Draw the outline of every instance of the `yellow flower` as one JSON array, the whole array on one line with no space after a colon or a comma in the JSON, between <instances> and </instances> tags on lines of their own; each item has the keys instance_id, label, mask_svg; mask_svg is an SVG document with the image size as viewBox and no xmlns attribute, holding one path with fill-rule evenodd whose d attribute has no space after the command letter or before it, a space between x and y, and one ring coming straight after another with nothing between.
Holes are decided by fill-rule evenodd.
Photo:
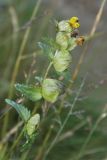
<instances>
[{"instance_id":1,"label":"yellow flower","mask_svg":"<svg viewBox=\"0 0 107 160\"><path fill-rule=\"evenodd\" d=\"M78 17L73 17L71 18L70 18L69 22L71 26L71 27L76 28L80 27L79 21Z\"/></svg>"}]
</instances>

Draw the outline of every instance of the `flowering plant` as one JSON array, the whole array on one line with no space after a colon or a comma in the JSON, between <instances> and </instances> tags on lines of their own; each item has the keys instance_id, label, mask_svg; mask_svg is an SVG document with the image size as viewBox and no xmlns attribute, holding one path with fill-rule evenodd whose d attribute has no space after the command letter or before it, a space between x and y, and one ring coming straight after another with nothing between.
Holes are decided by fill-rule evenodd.
<instances>
[{"instance_id":1,"label":"flowering plant","mask_svg":"<svg viewBox=\"0 0 107 160\"><path fill-rule=\"evenodd\" d=\"M48 73L51 67L53 66L55 70L55 72L57 72L61 74L66 70L68 69L70 64L72 61L71 51L78 45L82 46L85 39L83 36L79 36L78 33L79 33L78 29L80 25L78 17L73 17L68 20L63 20L59 22L56 22L56 27L57 31L55 40L50 40L48 44L40 42L39 41L39 46L44 50L47 52L48 49L48 51L50 59L50 63L48 67L44 77L36 77L36 81L40 82L35 85L15 84L15 87L17 91L18 91L24 96L34 102L39 101L43 99L48 102L53 103L55 103L58 99L59 94L60 96L62 86L62 82L56 79L50 78L48 78ZM25 125L24 130L24 135L26 136L27 140L26 144L28 144L35 136L38 131L39 126L40 122L40 114L37 113L33 115L31 115L31 113L26 107L21 104L19 104L9 99L6 99L6 103L7 103L13 107L18 113L21 118L24 122Z\"/></svg>"}]
</instances>

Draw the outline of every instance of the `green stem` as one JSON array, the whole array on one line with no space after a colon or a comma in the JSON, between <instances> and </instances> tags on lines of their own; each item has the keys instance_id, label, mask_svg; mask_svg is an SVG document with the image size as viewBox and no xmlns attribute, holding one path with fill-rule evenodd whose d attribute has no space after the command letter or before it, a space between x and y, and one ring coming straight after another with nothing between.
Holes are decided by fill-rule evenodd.
<instances>
[{"instance_id":1,"label":"green stem","mask_svg":"<svg viewBox=\"0 0 107 160\"><path fill-rule=\"evenodd\" d=\"M103 115L101 115L97 120L89 134L85 142L81 148L79 154L75 159L75 160L79 160L81 157L82 159L82 157L84 154L84 152L93 134L99 124L103 118L106 118L101 116Z\"/></svg>"},{"instance_id":2,"label":"green stem","mask_svg":"<svg viewBox=\"0 0 107 160\"><path fill-rule=\"evenodd\" d=\"M10 86L9 98L10 97L12 97L13 93L13 87L16 80L17 75L19 70L21 59L21 57L23 53L28 39L31 29L31 27L29 27L29 29L28 27L26 31L21 45L18 56L14 69L12 76L12 80ZM30 20L32 21L36 15L40 5L41 1L42 0L38 0L38 1L35 7L32 15Z\"/></svg>"},{"instance_id":3,"label":"green stem","mask_svg":"<svg viewBox=\"0 0 107 160\"><path fill-rule=\"evenodd\" d=\"M47 76L51 67L53 63L54 62L50 62L46 71L44 77L45 80Z\"/></svg>"},{"instance_id":4,"label":"green stem","mask_svg":"<svg viewBox=\"0 0 107 160\"><path fill-rule=\"evenodd\" d=\"M48 133L47 133L43 143L40 147L37 155L35 159L38 160L40 160L42 158L44 150L49 139L50 138L53 127L54 126L50 126Z\"/></svg>"},{"instance_id":5,"label":"green stem","mask_svg":"<svg viewBox=\"0 0 107 160\"><path fill-rule=\"evenodd\" d=\"M15 147L16 147L20 140L22 136L24 131L24 126L21 132L13 144L8 152L8 154L6 154L5 158L7 158L7 160Z\"/></svg>"},{"instance_id":6,"label":"green stem","mask_svg":"<svg viewBox=\"0 0 107 160\"><path fill-rule=\"evenodd\" d=\"M67 115L62 125L57 133L57 134L54 139L50 145L50 146L47 150L46 152L43 160L46 160L46 156L47 157L49 153L52 149L56 143L60 135L63 130L71 115L74 107L78 98L83 87L84 83L85 80L84 79L79 89L79 91L78 91L76 96L74 100L72 105L71 106L70 110Z\"/></svg>"},{"instance_id":7,"label":"green stem","mask_svg":"<svg viewBox=\"0 0 107 160\"><path fill-rule=\"evenodd\" d=\"M8 98L12 98L13 96L14 90L14 86L16 79L19 69L21 60L21 57L23 53L28 39L30 32L31 28L30 27L28 28L27 29L24 36L21 46L19 52L15 65L12 76L12 79L10 85L10 89L8 94ZM9 116L9 113L8 113L5 118L4 121L2 132L2 138L5 134L7 129ZM32 21L36 15L38 10L41 3L41 0L38 0L35 7L30 20Z\"/></svg>"}]
</instances>

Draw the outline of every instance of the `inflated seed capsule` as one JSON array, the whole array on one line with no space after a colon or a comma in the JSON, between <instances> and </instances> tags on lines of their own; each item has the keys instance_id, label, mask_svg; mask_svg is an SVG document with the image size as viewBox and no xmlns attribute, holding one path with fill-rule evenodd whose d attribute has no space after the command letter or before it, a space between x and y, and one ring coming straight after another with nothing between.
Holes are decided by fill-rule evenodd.
<instances>
[{"instance_id":1,"label":"inflated seed capsule","mask_svg":"<svg viewBox=\"0 0 107 160\"><path fill-rule=\"evenodd\" d=\"M71 37L69 40L69 43L68 50L71 51L77 46L76 39L75 37Z\"/></svg>"},{"instance_id":2,"label":"inflated seed capsule","mask_svg":"<svg viewBox=\"0 0 107 160\"><path fill-rule=\"evenodd\" d=\"M70 35L66 34L68 33L62 32L58 32L56 36L56 42L61 48L66 49L67 49L68 45L69 45L69 41Z\"/></svg>"},{"instance_id":3,"label":"inflated seed capsule","mask_svg":"<svg viewBox=\"0 0 107 160\"><path fill-rule=\"evenodd\" d=\"M34 132L36 132L40 122L40 115L38 114L36 114L32 116L28 121L26 125L26 129L28 136L30 136L31 137Z\"/></svg>"},{"instance_id":4,"label":"inflated seed capsule","mask_svg":"<svg viewBox=\"0 0 107 160\"><path fill-rule=\"evenodd\" d=\"M71 62L71 57L70 53L66 50L59 50L61 51L57 50L55 53L53 60L53 65L56 71L58 72L62 72L66 70L69 66L69 65Z\"/></svg>"},{"instance_id":5,"label":"inflated seed capsule","mask_svg":"<svg viewBox=\"0 0 107 160\"><path fill-rule=\"evenodd\" d=\"M62 20L64 21L60 21L58 24L58 30L62 32L63 31L68 32L72 32L72 29L68 20Z\"/></svg>"},{"instance_id":6,"label":"inflated seed capsule","mask_svg":"<svg viewBox=\"0 0 107 160\"><path fill-rule=\"evenodd\" d=\"M43 98L49 102L54 103L56 101L61 90L60 86L61 88L61 86L60 82L58 80L54 79L47 78L46 80L45 78L42 84L42 94Z\"/></svg>"}]
</instances>

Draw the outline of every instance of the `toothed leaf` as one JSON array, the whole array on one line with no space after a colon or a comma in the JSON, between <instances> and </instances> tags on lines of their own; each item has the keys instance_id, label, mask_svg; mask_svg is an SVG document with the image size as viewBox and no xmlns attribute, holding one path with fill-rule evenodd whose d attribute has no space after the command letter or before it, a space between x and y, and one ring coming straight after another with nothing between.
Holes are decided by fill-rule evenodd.
<instances>
[{"instance_id":1,"label":"toothed leaf","mask_svg":"<svg viewBox=\"0 0 107 160\"><path fill-rule=\"evenodd\" d=\"M22 120L26 122L27 122L30 117L30 111L24 106L13 101L9 99L4 100L6 101L6 103L13 107L18 113Z\"/></svg>"},{"instance_id":2,"label":"toothed leaf","mask_svg":"<svg viewBox=\"0 0 107 160\"><path fill-rule=\"evenodd\" d=\"M36 101L41 99L42 98L41 91L41 87L37 86L31 86L20 84L16 84L15 86L18 91L20 92L29 99L33 101Z\"/></svg>"}]
</instances>

